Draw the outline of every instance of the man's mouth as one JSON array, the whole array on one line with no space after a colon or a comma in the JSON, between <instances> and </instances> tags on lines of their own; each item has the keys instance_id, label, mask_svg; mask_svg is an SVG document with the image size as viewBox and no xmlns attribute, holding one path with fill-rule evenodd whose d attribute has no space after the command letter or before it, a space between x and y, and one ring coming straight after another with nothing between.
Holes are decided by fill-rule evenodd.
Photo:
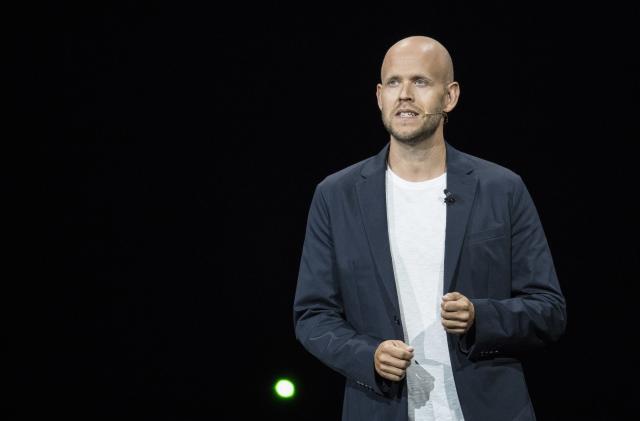
<instances>
[{"instance_id":1,"label":"man's mouth","mask_svg":"<svg viewBox=\"0 0 640 421\"><path fill-rule=\"evenodd\" d=\"M411 110L398 110L400 111L396 112L395 116L402 119L410 119L415 118L419 116L419 113L415 111Z\"/></svg>"}]
</instances>

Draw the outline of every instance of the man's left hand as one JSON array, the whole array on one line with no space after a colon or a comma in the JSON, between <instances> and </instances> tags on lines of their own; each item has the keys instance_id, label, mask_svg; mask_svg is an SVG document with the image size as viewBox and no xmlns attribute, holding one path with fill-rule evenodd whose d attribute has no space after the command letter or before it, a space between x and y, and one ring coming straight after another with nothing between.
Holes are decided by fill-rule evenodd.
<instances>
[{"instance_id":1,"label":"man's left hand","mask_svg":"<svg viewBox=\"0 0 640 421\"><path fill-rule=\"evenodd\" d=\"M450 292L443 296L441 307L441 322L447 332L454 334L464 334L470 329L474 322L475 316L475 312L473 304L468 298L458 292Z\"/></svg>"}]
</instances>

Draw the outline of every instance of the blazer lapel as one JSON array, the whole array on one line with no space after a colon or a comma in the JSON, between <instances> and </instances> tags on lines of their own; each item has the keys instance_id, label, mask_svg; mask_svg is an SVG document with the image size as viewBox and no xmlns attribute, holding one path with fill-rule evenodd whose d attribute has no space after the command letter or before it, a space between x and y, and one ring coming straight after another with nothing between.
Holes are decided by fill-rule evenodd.
<instances>
[{"instance_id":1,"label":"blazer lapel","mask_svg":"<svg viewBox=\"0 0 640 421\"><path fill-rule=\"evenodd\" d=\"M367 237L375 264L395 314L399 315L399 306L389 242L386 199L385 174L389 143L375 157L364 166L361 172L363 179L356 184L356 188L361 212Z\"/></svg>"},{"instance_id":2,"label":"blazer lapel","mask_svg":"<svg viewBox=\"0 0 640 421\"><path fill-rule=\"evenodd\" d=\"M470 161L460 152L445 142L447 149L447 190L451 192L455 201L447 205L445 244L444 271L443 294L453 291L452 286L453 277L458 264L463 241L476 192L477 178L473 172L473 167Z\"/></svg>"}]
</instances>

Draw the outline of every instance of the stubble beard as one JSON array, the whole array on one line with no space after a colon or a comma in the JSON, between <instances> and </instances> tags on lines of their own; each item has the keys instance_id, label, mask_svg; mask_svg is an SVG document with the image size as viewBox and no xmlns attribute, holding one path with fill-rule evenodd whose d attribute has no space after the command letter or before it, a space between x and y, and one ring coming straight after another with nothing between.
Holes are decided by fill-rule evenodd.
<instances>
[{"instance_id":1,"label":"stubble beard","mask_svg":"<svg viewBox=\"0 0 640 421\"><path fill-rule=\"evenodd\" d=\"M393 115L389 118L383 117L383 124L390 135L398 141L409 146L414 146L433 136L437 129L442 118L441 113L436 115L428 115L421 117L425 120L417 129L410 131L402 131L396 130L393 126Z\"/></svg>"}]
</instances>

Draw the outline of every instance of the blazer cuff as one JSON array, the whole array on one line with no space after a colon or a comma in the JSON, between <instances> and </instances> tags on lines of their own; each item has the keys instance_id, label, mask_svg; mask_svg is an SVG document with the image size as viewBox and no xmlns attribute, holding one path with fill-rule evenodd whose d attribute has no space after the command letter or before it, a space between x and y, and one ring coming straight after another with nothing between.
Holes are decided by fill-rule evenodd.
<instances>
[{"instance_id":1,"label":"blazer cuff","mask_svg":"<svg viewBox=\"0 0 640 421\"><path fill-rule=\"evenodd\" d=\"M375 352L382 340L376 340L377 343L372 346L370 352L370 367L361 379L356 379L355 382L360 386L366 389L384 397L391 397L396 396L401 382L396 382L385 379L376 372L375 365Z\"/></svg>"},{"instance_id":2,"label":"blazer cuff","mask_svg":"<svg viewBox=\"0 0 640 421\"><path fill-rule=\"evenodd\" d=\"M381 376L376 372L374 367L375 384L377 388L374 391L379 394L386 397L392 397L397 395L399 387L401 382L396 382L386 379Z\"/></svg>"},{"instance_id":3,"label":"blazer cuff","mask_svg":"<svg viewBox=\"0 0 640 421\"><path fill-rule=\"evenodd\" d=\"M472 328L465 334L459 338L458 346L460 350L469 360L473 360L503 356L503 352L502 348L499 344L495 333L497 329L498 317L490 299L474 299L475 319Z\"/></svg>"},{"instance_id":4,"label":"blazer cuff","mask_svg":"<svg viewBox=\"0 0 640 421\"><path fill-rule=\"evenodd\" d=\"M459 350L465 355L469 355L473 352L476 342L476 320L474 320L472 327L465 333L459 336L458 345Z\"/></svg>"}]
</instances>

